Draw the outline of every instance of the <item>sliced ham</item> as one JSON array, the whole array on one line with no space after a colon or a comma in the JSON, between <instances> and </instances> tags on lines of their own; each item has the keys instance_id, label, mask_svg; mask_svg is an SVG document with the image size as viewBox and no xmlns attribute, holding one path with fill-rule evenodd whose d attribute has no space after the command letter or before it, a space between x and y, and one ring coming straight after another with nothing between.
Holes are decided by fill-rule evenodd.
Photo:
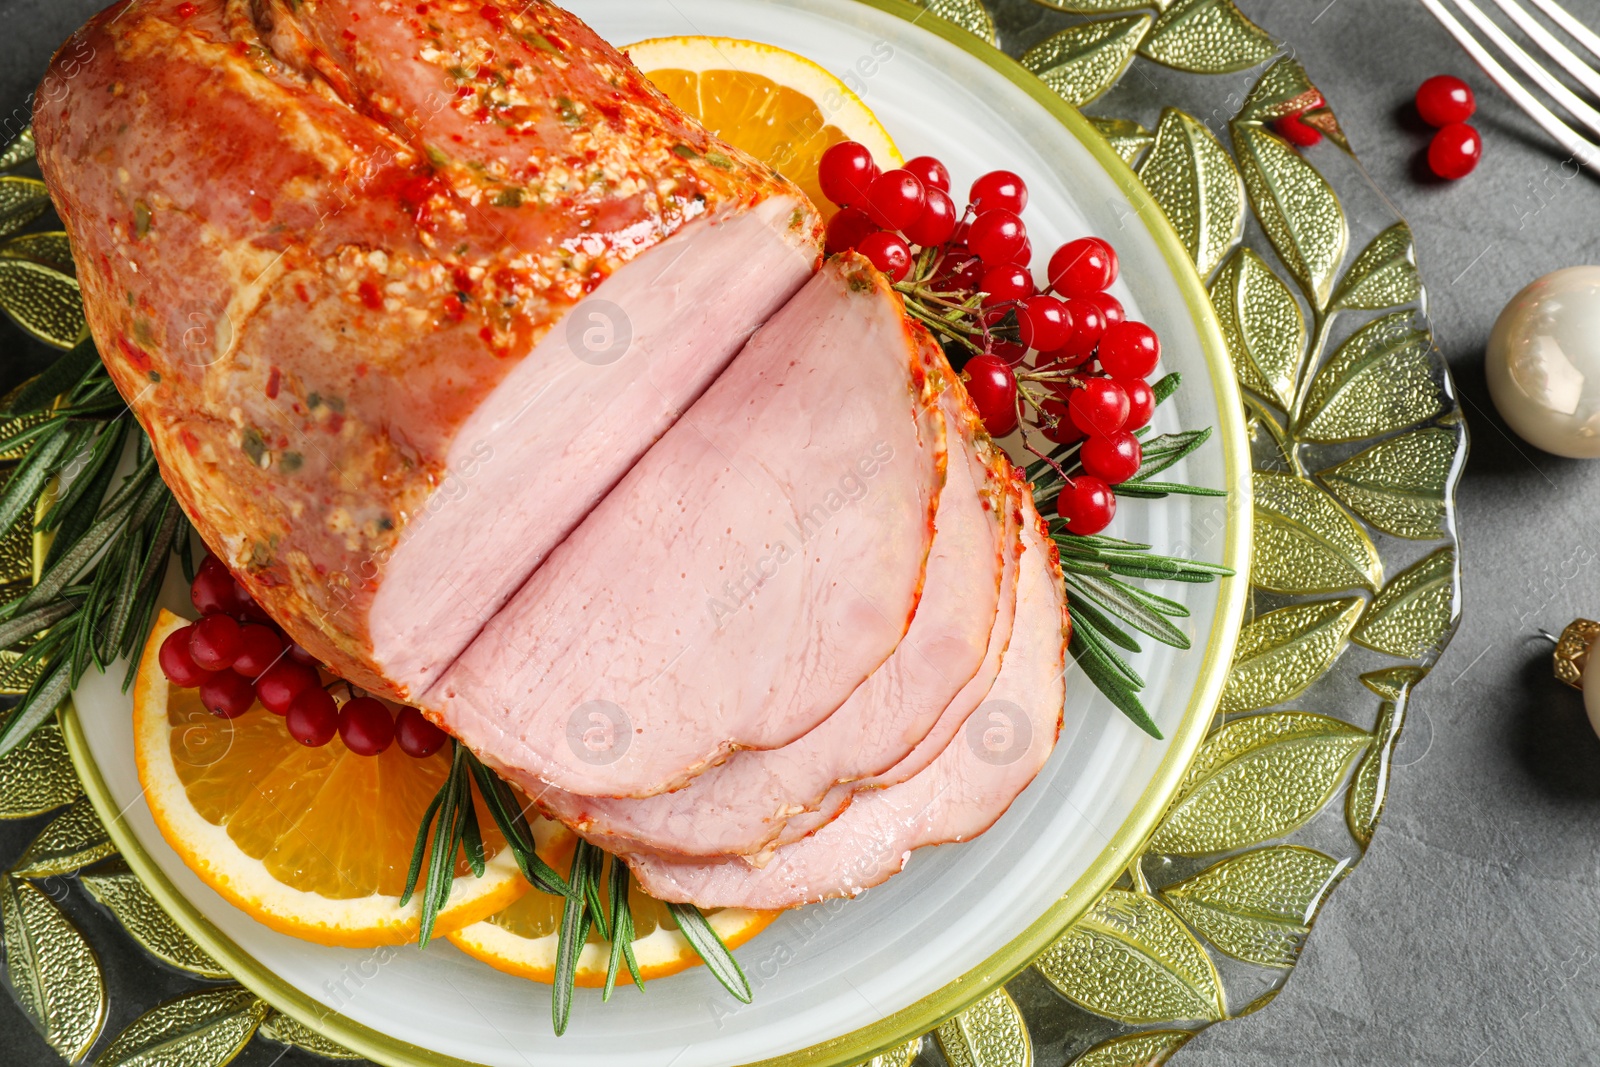
<instances>
[{"instance_id":1,"label":"sliced ham","mask_svg":"<svg viewBox=\"0 0 1600 1067\"><path fill-rule=\"evenodd\" d=\"M760 852L783 828L786 817L815 808L834 784L880 774L908 755L984 665L998 613L1008 551L1005 531L1010 464L988 440L963 391L950 374L939 399L947 428L954 428L947 480L940 497L923 594L908 632L892 655L827 719L792 743L775 749L741 751L696 777L683 789L642 799L593 798L548 789L534 799L547 811L585 834L593 842L609 848L649 847L690 855ZM978 693L986 692L995 675L990 673Z\"/></svg>"},{"instance_id":2,"label":"sliced ham","mask_svg":"<svg viewBox=\"0 0 1600 1067\"><path fill-rule=\"evenodd\" d=\"M1056 556L1028 496L1024 496L1024 551L1019 570L1017 611L1012 641L993 689L962 730L926 769L898 785L858 796L840 816L804 840L779 848L765 867L756 867L740 857L704 860L636 852L627 859L645 892L664 901L691 901L702 907L786 908L834 897L855 895L900 871L913 849L968 839L987 830L1040 771L1058 736L1064 702L1065 604Z\"/></svg>"},{"instance_id":3,"label":"sliced ham","mask_svg":"<svg viewBox=\"0 0 1600 1067\"><path fill-rule=\"evenodd\" d=\"M143 0L111 6L62 49L40 95L34 126L41 168L73 242L89 325L114 380L150 436L164 476L202 536L295 639L355 684L403 700L414 699L725 366L749 335L811 276L819 256L819 219L798 189L682 115L618 52L560 7L507 1L398 7L383 0L325 0L302 4Z\"/></svg>"},{"instance_id":4,"label":"sliced ham","mask_svg":"<svg viewBox=\"0 0 1600 1067\"><path fill-rule=\"evenodd\" d=\"M998 676L1011 639L1017 606L1017 569L1023 546L1021 538L1022 505L1020 495L1029 491L1013 468L1007 482L1005 543L1009 546L997 614L983 665L942 712L930 730L908 754L883 773L833 786L814 810L798 813L787 819L772 845L779 846L796 842L837 818L859 793L895 785L920 772L944 751L972 713L985 701ZM765 857L757 856L758 865L765 862Z\"/></svg>"},{"instance_id":5,"label":"sliced ham","mask_svg":"<svg viewBox=\"0 0 1600 1067\"><path fill-rule=\"evenodd\" d=\"M945 429L931 372L943 355L924 331L908 322L897 294L864 259L836 257L754 337L715 384L636 465L480 634L423 701L453 733L534 796L547 786L598 796L648 796L675 788L739 748L769 749L790 743L827 718L896 650L917 608L945 469Z\"/></svg>"}]
</instances>

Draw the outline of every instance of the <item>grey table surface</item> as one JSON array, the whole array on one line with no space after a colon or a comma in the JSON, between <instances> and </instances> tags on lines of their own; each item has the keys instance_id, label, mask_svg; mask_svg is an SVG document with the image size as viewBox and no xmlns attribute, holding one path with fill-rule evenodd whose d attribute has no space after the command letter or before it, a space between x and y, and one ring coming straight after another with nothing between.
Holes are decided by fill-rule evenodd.
<instances>
[{"instance_id":1,"label":"grey table surface","mask_svg":"<svg viewBox=\"0 0 1600 1067\"><path fill-rule=\"evenodd\" d=\"M1418 4L1396 0L1238 0L1247 14L1291 45L1331 102L1372 175L1413 225L1436 337L1456 376L1474 444L1459 498L1466 600L1464 622L1450 649L1414 699L1386 815L1364 863L1332 896L1285 991L1264 1011L1211 1028L1174 1058L1179 1067L1413 1064L1502 1065L1600 1063L1600 747L1575 693L1554 682L1538 627L1557 631L1575 616L1600 616L1600 465L1560 459L1534 450L1508 432L1489 404L1482 369L1486 340L1499 309L1525 284L1550 270L1600 261L1600 178L1574 173L1506 98L1492 89ZM1407 109L1417 83L1440 71L1461 74L1478 88L1485 160L1471 178L1449 186L1426 179L1420 158L1427 141ZM99 5L99 0L0 0L0 107L17 116L52 47ZM9 998L0 997L0 1063L59 1064ZM43 356L6 327L0 338L0 388L7 387ZM150 982L167 982L133 949L105 961L113 985L148 969ZM37 825L0 823L0 863L10 863ZM1028 26L1028 0L1001 0L1004 26ZM1600 29L1600 3L1576 0L1567 5ZM255 1046L240 1064L272 1064L278 1049ZM1019 29L1007 50L1034 43ZM290 1053L280 1064L322 1062Z\"/></svg>"}]
</instances>

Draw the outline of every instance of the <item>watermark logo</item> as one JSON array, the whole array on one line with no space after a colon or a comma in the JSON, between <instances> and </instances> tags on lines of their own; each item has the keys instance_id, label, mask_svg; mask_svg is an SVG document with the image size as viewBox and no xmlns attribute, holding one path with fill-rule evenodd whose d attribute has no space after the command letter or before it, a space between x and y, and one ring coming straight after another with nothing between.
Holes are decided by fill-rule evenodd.
<instances>
[{"instance_id":1,"label":"watermark logo","mask_svg":"<svg viewBox=\"0 0 1600 1067\"><path fill-rule=\"evenodd\" d=\"M982 762L996 766L1008 766L1021 758L1031 746L1032 736L1031 723L1022 708L1010 701L997 699L985 702L969 718L964 728L964 737L969 748Z\"/></svg>"},{"instance_id":2,"label":"watermark logo","mask_svg":"<svg viewBox=\"0 0 1600 1067\"><path fill-rule=\"evenodd\" d=\"M591 700L575 708L568 718L566 732L568 745L580 761L596 766L613 764L624 756L630 747L633 736L631 721L620 706L608 700Z\"/></svg>"},{"instance_id":3,"label":"watermark logo","mask_svg":"<svg viewBox=\"0 0 1600 1067\"><path fill-rule=\"evenodd\" d=\"M620 306L606 300L587 300L569 314L566 327L568 345L579 360L594 366L605 366L615 363L626 355L631 346L633 335L630 317Z\"/></svg>"},{"instance_id":4,"label":"watermark logo","mask_svg":"<svg viewBox=\"0 0 1600 1067\"><path fill-rule=\"evenodd\" d=\"M237 733L232 719L220 719L204 709L191 709L184 713L182 725L175 729L174 759L187 766L198 768L210 767L224 758L231 749Z\"/></svg>"}]
</instances>

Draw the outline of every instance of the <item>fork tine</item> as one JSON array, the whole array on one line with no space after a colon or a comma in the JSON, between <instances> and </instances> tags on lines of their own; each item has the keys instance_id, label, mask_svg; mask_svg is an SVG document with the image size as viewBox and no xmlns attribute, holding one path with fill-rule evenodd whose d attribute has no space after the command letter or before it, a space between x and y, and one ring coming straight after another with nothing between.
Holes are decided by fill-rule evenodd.
<instances>
[{"instance_id":1,"label":"fork tine","mask_svg":"<svg viewBox=\"0 0 1600 1067\"><path fill-rule=\"evenodd\" d=\"M1540 88L1594 133L1600 134L1600 113L1580 98L1546 70L1496 24L1471 0L1453 0L1454 5L1463 11L1476 26Z\"/></svg>"},{"instance_id":2,"label":"fork tine","mask_svg":"<svg viewBox=\"0 0 1600 1067\"><path fill-rule=\"evenodd\" d=\"M1588 141L1561 120L1516 80L1466 29L1438 0L1419 0L1422 4L1498 86L1565 150L1583 166L1594 167L1600 160L1600 147Z\"/></svg>"},{"instance_id":3,"label":"fork tine","mask_svg":"<svg viewBox=\"0 0 1600 1067\"><path fill-rule=\"evenodd\" d=\"M1496 4L1563 69L1593 94L1600 96L1600 74L1540 24L1515 0L1495 0Z\"/></svg>"},{"instance_id":4,"label":"fork tine","mask_svg":"<svg viewBox=\"0 0 1600 1067\"><path fill-rule=\"evenodd\" d=\"M1535 6L1597 58L1600 58L1600 36L1595 33L1579 22L1554 0L1530 0Z\"/></svg>"}]
</instances>

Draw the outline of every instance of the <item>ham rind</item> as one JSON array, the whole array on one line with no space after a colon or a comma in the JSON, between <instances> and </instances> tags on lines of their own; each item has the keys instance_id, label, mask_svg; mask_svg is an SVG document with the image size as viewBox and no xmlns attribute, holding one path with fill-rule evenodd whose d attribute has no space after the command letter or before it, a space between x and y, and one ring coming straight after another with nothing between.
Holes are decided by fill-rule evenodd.
<instances>
[{"instance_id":1,"label":"ham rind","mask_svg":"<svg viewBox=\"0 0 1600 1067\"><path fill-rule=\"evenodd\" d=\"M1009 470L1005 511L1006 564L997 615L983 665L943 711L931 729L908 754L883 773L833 786L814 810L798 813L787 819L771 846L782 846L798 841L837 818L860 792L894 786L920 772L940 755L970 716L987 697L998 676L1011 638L1017 604L1017 568L1022 551L1020 494L1028 492L1014 468L1004 461ZM758 865L767 861L765 856L754 856Z\"/></svg>"},{"instance_id":2,"label":"ham rind","mask_svg":"<svg viewBox=\"0 0 1600 1067\"><path fill-rule=\"evenodd\" d=\"M737 751L724 763L707 769L681 790L641 799L590 798L549 789L535 798L541 807L603 847L647 847L698 856L759 852L781 831L788 816L814 808L834 784L886 772L914 748L983 665L998 614L1007 553L1004 528L1010 465L991 444L952 374L939 398L947 428L954 427L948 476L940 498L922 598L907 634L891 656L828 719L792 743L776 749ZM994 680L991 673L979 693Z\"/></svg>"},{"instance_id":3,"label":"ham rind","mask_svg":"<svg viewBox=\"0 0 1600 1067\"><path fill-rule=\"evenodd\" d=\"M628 855L629 866L645 892L662 901L691 902L702 907L786 908L834 897L853 896L901 871L913 849L969 839L989 829L1041 770L1058 736L1065 696L1064 679L1067 626L1064 595L1053 546L1025 494L1024 554L1020 563L1017 613L1012 641L996 684L960 733L926 769L897 786L859 795L839 817L802 841L780 848L763 868L736 857L705 861L645 852Z\"/></svg>"},{"instance_id":4,"label":"ham rind","mask_svg":"<svg viewBox=\"0 0 1600 1067\"><path fill-rule=\"evenodd\" d=\"M405 701L420 692L723 369L751 332L808 280L819 258L819 218L798 189L682 115L618 52L568 13L548 3L390 4L380 0L325 0L303 4L143 0L113 5L62 46L40 90L34 120L41 169L73 243L89 326L114 381L149 434L163 475L201 535L293 638L353 684Z\"/></svg>"},{"instance_id":5,"label":"ham rind","mask_svg":"<svg viewBox=\"0 0 1600 1067\"><path fill-rule=\"evenodd\" d=\"M888 281L857 255L834 259L756 335L717 381L560 546L423 699L424 707L470 747L534 797L546 786L596 796L647 796L673 789L738 748L770 749L790 743L835 712L899 645L918 606L946 462L944 425L931 372L943 355L925 332L910 323Z\"/></svg>"}]
</instances>

